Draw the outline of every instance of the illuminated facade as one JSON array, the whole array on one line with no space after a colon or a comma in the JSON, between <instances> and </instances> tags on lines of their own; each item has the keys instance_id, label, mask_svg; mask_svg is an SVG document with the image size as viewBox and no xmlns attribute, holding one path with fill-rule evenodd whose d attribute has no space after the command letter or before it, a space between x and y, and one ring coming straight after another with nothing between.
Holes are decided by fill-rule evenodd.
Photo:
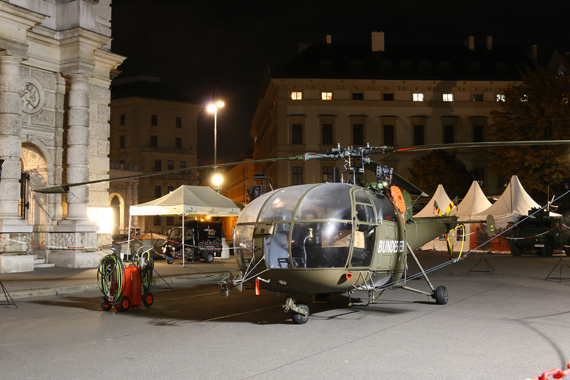
<instances>
[{"instance_id":1,"label":"illuminated facade","mask_svg":"<svg viewBox=\"0 0 570 380\"><path fill-rule=\"evenodd\" d=\"M520 83L519 71L535 65L536 60L517 47L494 47L490 36L482 46L476 45L473 36L467 39L462 47L414 46L394 46L384 43L384 32L372 32L372 44L332 44L330 37L327 44L315 44L308 47L267 82L264 96L259 102L250 133L254 140L254 158L286 157L308 152L321 152L333 148L339 143L344 147L370 145L402 146L487 141L492 111L500 109L504 91L508 86ZM276 187L331 181L334 165L342 169L343 161L311 160L256 164L256 171L273 177ZM489 152L481 149L463 149L454 152L474 174L487 194L501 194L503 189L500 178L488 171ZM375 159L395 169L400 175L409 176L408 168L422 155L417 153L390 155Z\"/></svg>"},{"instance_id":2,"label":"illuminated facade","mask_svg":"<svg viewBox=\"0 0 570 380\"><path fill-rule=\"evenodd\" d=\"M0 234L4 238L0 243L0 273L30 271L34 269L34 254L58 266L75 267L96 267L100 257L97 247L108 240L109 235L99 235L97 225L88 219L88 209L103 212L108 206L108 184L75 187L66 195L49 195L34 193L31 189L66 183L74 183L107 178L109 170L109 141L110 94L109 87L114 70L125 58L111 52L111 0L27 1L2 1L0 11L0 157L3 161L0 185ZM67 249L67 247L82 247L82 249Z\"/></svg>"}]
</instances>

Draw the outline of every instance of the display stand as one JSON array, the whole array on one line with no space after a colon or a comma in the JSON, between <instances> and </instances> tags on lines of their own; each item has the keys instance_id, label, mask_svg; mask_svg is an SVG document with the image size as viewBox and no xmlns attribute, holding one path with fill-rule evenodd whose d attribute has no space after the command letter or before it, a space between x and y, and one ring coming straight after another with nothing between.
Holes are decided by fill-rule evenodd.
<instances>
[{"instance_id":1,"label":"display stand","mask_svg":"<svg viewBox=\"0 0 570 380\"><path fill-rule=\"evenodd\" d=\"M557 279L559 283L563 280L565 280L570 279L570 277L562 277L562 270L564 266L564 265L570 269L570 265L562 258L560 258L548 275L545 279L545 280L554 279L552 280ZM558 266L560 266L560 273L559 277L551 277L551 275Z\"/></svg>"},{"instance_id":2,"label":"display stand","mask_svg":"<svg viewBox=\"0 0 570 380\"><path fill-rule=\"evenodd\" d=\"M489 251L485 251L485 252L482 258L467 272L464 274L469 274L470 272L487 273L492 275L497 273L488 260L486 256ZM486 269L475 270L477 269L475 269L482 261L485 265Z\"/></svg>"},{"instance_id":3,"label":"display stand","mask_svg":"<svg viewBox=\"0 0 570 380\"><path fill-rule=\"evenodd\" d=\"M3 307L15 306L17 309L17 305L16 304L7 290L1 281L0 280L0 285L4 294L6 301L0 301L0 305L5 306Z\"/></svg>"}]
</instances>

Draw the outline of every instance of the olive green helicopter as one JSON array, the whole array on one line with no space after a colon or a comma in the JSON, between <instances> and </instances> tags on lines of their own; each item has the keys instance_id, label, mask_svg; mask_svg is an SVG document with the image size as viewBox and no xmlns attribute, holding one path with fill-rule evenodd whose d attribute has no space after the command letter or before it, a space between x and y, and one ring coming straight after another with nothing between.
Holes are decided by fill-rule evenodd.
<instances>
[{"instance_id":1,"label":"olive green helicopter","mask_svg":"<svg viewBox=\"0 0 570 380\"><path fill-rule=\"evenodd\" d=\"M381 147L334 148L325 153L307 153L296 156L247 161L248 164L283 160L343 159L350 180L342 182L306 184L277 189L255 198L243 209L238 218L233 238L234 252L239 270L230 272L226 278L218 283L222 296L228 296L230 292L241 292L245 283L254 285L257 295L260 289L287 294L284 311L291 314L294 324L305 324L309 318L309 308L306 303L294 301L299 294L313 294L316 301L325 301L330 294L348 292L350 305L368 305L375 302L386 288L399 288L429 296L442 306L448 302L448 291L443 285L434 288L414 252L428 242L448 232L458 225L457 217L445 215L439 217L413 218L410 195L428 197L424 192L394 172L392 168L375 163L369 156L377 154L395 154L401 152L418 152L438 149L532 145L570 144L570 140L552 140L547 141L512 141L444 144L400 147ZM41 193L66 193L70 187L102 182L174 173L185 171L243 164L243 162L210 165L49 187L34 190ZM431 290L427 292L407 286L406 277L408 255L412 256ZM356 291L368 292L368 300L352 302L351 294ZM371 170L375 175L375 181L364 183L365 170Z\"/></svg>"}]
</instances>

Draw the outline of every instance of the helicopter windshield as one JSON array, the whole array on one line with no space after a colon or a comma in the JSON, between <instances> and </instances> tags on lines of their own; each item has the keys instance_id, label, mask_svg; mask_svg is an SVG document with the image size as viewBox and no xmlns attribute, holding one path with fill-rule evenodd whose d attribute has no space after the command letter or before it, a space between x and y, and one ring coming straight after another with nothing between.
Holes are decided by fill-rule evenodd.
<instances>
[{"instance_id":1,"label":"helicopter windshield","mask_svg":"<svg viewBox=\"0 0 570 380\"><path fill-rule=\"evenodd\" d=\"M295 216L295 220L326 219L347 220L351 220L351 209L350 190L352 186L345 184L335 183L317 187L312 190L304 197L300 203L299 208Z\"/></svg>"}]
</instances>

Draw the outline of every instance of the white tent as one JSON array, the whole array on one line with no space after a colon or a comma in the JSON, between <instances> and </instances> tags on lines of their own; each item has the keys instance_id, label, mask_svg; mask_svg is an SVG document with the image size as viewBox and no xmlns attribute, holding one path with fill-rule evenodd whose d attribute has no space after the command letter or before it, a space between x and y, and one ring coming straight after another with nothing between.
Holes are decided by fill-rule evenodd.
<instances>
[{"instance_id":1,"label":"white tent","mask_svg":"<svg viewBox=\"0 0 570 380\"><path fill-rule=\"evenodd\" d=\"M181 215L184 221L186 216L205 216L207 215L220 217L225 216L238 216L245 205L241 204L223 196L206 186L194 186L184 185L162 197L143 204L130 206L130 215ZM182 246L184 246L184 223L182 223ZM129 232L131 229L129 218ZM130 247L130 237L129 239L129 249ZM183 256L183 266L184 264L184 254Z\"/></svg>"},{"instance_id":2,"label":"white tent","mask_svg":"<svg viewBox=\"0 0 570 380\"><path fill-rule=\"evenodd\" d=\"M450 213L450 215L455 215L459 217L459 220L469 220L471 216L478 214L488 209L492 205L483 192L477 181L473 181L473 182L467 193L463 199L460 203L457 208L453 209Z\"/></svg>"},{"instance_id":3,"label":"white tent","mask_svg":"<svg viewBox=\"0 0 570 380\"><path fill-rule=\"evenodd\" d=\"M496 221L496 225L502 224L505 225L510 221L516 221L517 217L523 215L527 215L529 210L532 208L540 208L540 205L533 200L523 188L517 176L513 175L507 187L499 199L490 207L475 215L483 220L485 219L487 215L493 215Z\"/></svg>"},{"instance_id":4,"label":"white tent","mask_svg":"<svg viewBox=\"0 0 570 380\"><path fill-rule=\"evenodd\" d=\"M240 212L245 206L221 195L210 188L206 186L192 186L184 185L162 197L146 203L130 206L130 215L173 215L196 216L238 216Z\"/></svg>"},{"instance_id":5,"label":"white tent","mask_svg":"<svg viewBox=\"0 0 570 380\"><path fill-rule=\"evenodd\" d=\"M433 196L425 207L413 217L434 217L438 216L435 207L434 203L436 202L443 213L446 209L451 202L451 201L441 184L439 184Z\"/></svg>"}]
</instances>

